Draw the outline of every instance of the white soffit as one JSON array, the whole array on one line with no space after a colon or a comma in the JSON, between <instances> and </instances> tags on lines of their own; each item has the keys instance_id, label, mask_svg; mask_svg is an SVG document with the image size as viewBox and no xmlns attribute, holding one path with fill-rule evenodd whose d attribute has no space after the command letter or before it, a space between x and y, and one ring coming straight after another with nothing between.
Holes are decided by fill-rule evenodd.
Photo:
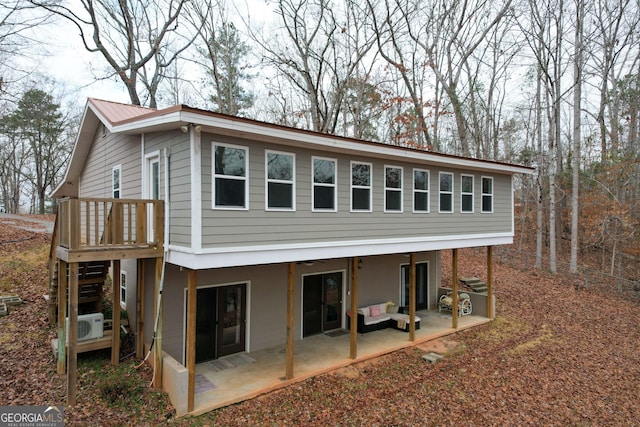
<instances>
[{"instance_id":1,"label":"white soffit","mask_svg":"<svg viewBox=\"0 0 640 427\"><path fill-rule=\"evenodd\" d=\"M376 241L323 242L310 245L299 244L254 246L248 247L233 247L202 249L196 252L190 248L171 245L168 252L167 262L192 269L203 269L280 263L327 259L344 258L357 256L385 255L402 253L421 252L459 248L512 244L514 236L510 233L497 233L495 234L456 236L445 236L422 238L411 238L396 240L392 239Z\"/></svg>"}]
</instances>

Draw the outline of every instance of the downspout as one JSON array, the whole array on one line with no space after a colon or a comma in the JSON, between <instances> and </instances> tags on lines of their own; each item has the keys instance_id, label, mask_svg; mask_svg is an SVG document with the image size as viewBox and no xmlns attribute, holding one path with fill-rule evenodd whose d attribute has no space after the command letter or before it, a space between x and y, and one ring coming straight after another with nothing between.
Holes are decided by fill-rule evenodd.
<instances>
[{"instance_id":1,"label":"downspout","mask_svg":"<svg viewBox=\"0 0 640 427\"><path fill-rule=\"evenodd\" d=\"M165 180L164 181L164 207L165 211L164 220L164 231L163 254L162 271L159 286L156 310L156 317L154 320L154 324L152 341L148 351L144 359L136 368L140 367L146 362L153 350L157 339L158 326L160 317L160 310L162 299L163 288L165 275L166 261L168 253L169 237L169 215L170 211L169 206L170 201L169 194L169 165L170 151L168 147L164 149ZM154 363L152 382L155 377L156 364Z\"/></svg>"}]
</instances>

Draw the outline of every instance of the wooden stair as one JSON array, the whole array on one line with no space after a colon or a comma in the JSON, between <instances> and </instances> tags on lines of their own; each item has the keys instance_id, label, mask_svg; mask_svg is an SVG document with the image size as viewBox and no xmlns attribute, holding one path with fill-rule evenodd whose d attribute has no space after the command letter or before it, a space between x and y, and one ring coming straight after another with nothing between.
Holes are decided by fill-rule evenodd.
<instances>
[{"instance_id":1,"label":"wooden stair","mask_svg":"<svg viewBox=\"0 0 640 427\"><path fill-rule=\"evenodd\" d=\"M78 314L84 314L98 312L102 311L103 288L106 280L110 263L109 261L90 261L92 262L79 263L78 284L79 282L78 303ZM58 292L58 275L59 263L56 259L49 287L49 292L47 298L49 306L49 320L51 324L55 324L57 320ZM67 288L67 299L64 303L68 303L68 298L69 292ZM67 268L67 279L69 273Z\"/></svg>"},{"instance_id":2,"label":"wooden stair","mask_svg":"<svg viewBox=\"0 0 640 427\"><path fill-rule=\"evenodd\" d=\"M468 277L466 278L460 278L459 281L470 288L476 293L487 292L487 284L480 279L475 277Z\"/></svg>"},{"instance_id":3,"label":"wooden stair","mask_svg":"<svg viewBox=\"0 0 640 427\"><path fill-rule=\"evenodd\" d=\"M79 286L78 299L78 314L84 314L98 312L102 312L103 289L108 273L110 261L89 261L78 264L78 282ZM53 325L57 324L58 294L58 282L60 263L59 259L55 255L55 248L58 243L58 239L57 226L58 222L56 217L56 225L53 232L51 248L49 258L49 281L48 294L44 296L48 303L48 307L49 323ZM67 288L65 305L68 303L69 292ZM68 267L66 273L68 283L69 274Z\"/></svg>"}]
</instances>

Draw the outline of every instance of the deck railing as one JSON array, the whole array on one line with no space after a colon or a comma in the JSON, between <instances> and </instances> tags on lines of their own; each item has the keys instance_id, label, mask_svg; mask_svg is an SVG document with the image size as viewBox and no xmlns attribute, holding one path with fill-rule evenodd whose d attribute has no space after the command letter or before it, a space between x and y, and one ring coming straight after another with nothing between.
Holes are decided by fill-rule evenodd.
<instances>
[{"instance_id":1,"label":"deck railing","mask_svg":"<svg viewBox=\"0 0 640 427\"><path fill-rule=\"evenodd\" d=\"M71 251L84 250L108 250L112 248L141 247L161 247L164 237L164 213L162 200L79 198L66 198L59 201L58 224L58 233L59 245Z\"/></svg>"}]
</instances>

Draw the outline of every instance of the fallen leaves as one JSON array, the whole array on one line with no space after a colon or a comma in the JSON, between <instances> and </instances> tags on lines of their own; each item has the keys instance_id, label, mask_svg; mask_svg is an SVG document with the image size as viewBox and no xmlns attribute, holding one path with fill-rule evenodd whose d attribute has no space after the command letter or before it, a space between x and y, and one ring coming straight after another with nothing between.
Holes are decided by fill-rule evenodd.
<instances>
[{"instance_id":1,"label":"fallen leaves","mask_svg":"<svg viewBox=\"0 0 640 427\"><path fill-rule=\"evenodd\" d=\"M531 270L524 262L505 258L494 265L498 317L491 323L448 337L455 345L442 345L448 355L434 366L420 359L426 350L416 347L402 350L328 374L195 418L172 418L166 395L139 385L148 383L151 373L147 365L136 371L125 362L121 372L132 383L127 404L120 404L118 394L106 394L112 405L100 395L99 377L113 371L108 365L108 357L83 358L82 374L78 377L78 405L64 409L70 423L139 425L152 424L244 426L248 425L307 426L345 425L413 426L420 425L552 425L636 425L640 417L640 403L637 398L640 387L640 313L639 304L613 294L603 295L592 290L576 289L569 278ZM19 295L29 301L0 320L0 403L12 405L63 403L65 394L64 379L55 374L55 362L48 343L55 331L48 327L45 304L41 295L45 292L46 256L38 245L48 245L47 234L19 243L0 246L2 281L9 275L19 286ZM483 275L487 256L480 249L460 250L460 276ZM43 260L32 267L9 268L5 266L34 250ZM448 252L443 252L443 281L450 280Z\"/></svg>"}]
</instances>

